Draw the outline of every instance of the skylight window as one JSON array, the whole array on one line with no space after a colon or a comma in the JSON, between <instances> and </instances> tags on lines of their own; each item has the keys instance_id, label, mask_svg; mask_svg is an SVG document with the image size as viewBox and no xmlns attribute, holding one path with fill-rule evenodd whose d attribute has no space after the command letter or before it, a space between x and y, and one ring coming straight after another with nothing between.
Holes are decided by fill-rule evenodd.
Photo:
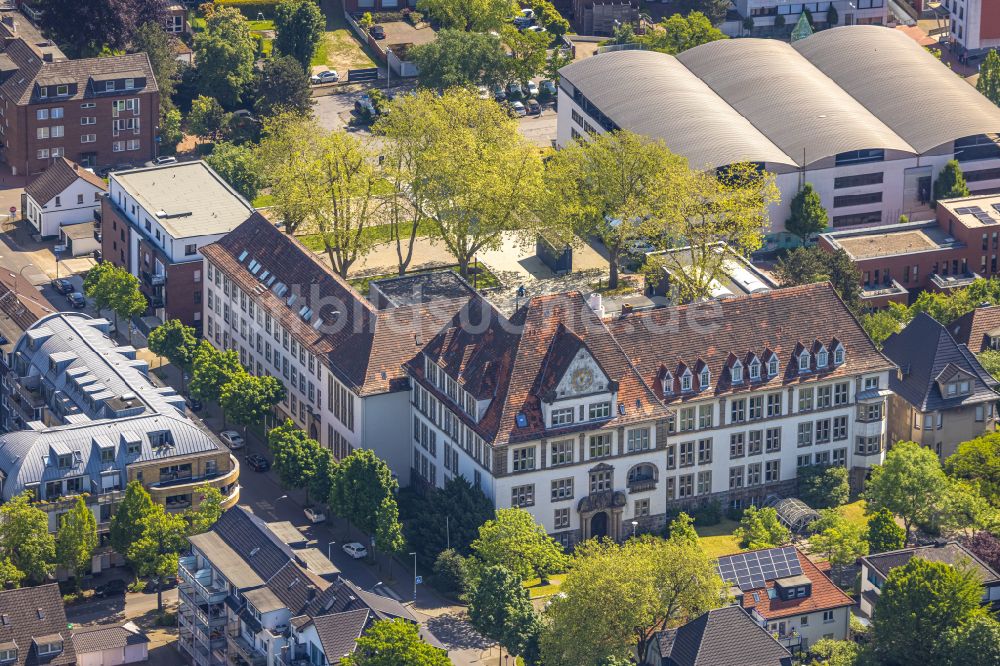
<instances>
[{"instance_id":1,"label":"skylight window","mask_svg":"<svg viewBox=\"0 0 1000 666\"><path fill-rule=\"evenodd\" d=\"M247 250L243 250L238 257L238 261L242 262L248 256L248 252Z\"/></svg>"}]
</instances>

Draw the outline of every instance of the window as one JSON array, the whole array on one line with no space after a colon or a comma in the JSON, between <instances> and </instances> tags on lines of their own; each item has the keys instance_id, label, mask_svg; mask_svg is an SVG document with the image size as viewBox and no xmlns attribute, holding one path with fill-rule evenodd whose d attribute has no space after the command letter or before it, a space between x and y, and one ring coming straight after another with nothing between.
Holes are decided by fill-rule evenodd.
<instances>
[{"instance_id":1,"label":"window","mask_svg":"<svg viewBox=\"0 0 1000 666\"><path fill-rule=\"evenodd\" d=\"M512 450L513 458L513 472L523 471L527 471L535 469L535 446L516 449Z\"/></svg>"},{"instance_id":2,"label":"window","mask_svg":"<svg viewBox=\"0 0 1000 666\"><path fill-rule=\"evenodd\" d=\"M551 415L551 425L554 427L573 423L574 412L573 408L561 408L552 410Z\"/></svg>"},{"instance_id":3,"label":"window","mask_svg":"<svg viewBox=\"0 0 1000 666\"><path fill-rule=\"evenodd\" d=\"M49 117L49 109L36 109L36 120L47 120Z\"/></svg>"},{"instance_id":4,"label":"window","mask_svg":"<svg viewBox=\"0 0 1000 666\"><path fill-rule=\"evenodd\" d=\"M574 482L573 478L564 478L551 481L551 499L553 502L563 500L572 499L574 495Z\"/></svg>"},{"instance_id":5,"label":"window","mask_svg":"<svg viewBox=\"0 0 1000 666\"><path fill-rule=\"evenodd\" d=\"M114 91L115 89L115 82L113 81L107 81L105 84L105 91Z\"/></svg>"},{"instance_id":6,"label":"window","mask_svg":"<svg viewBox=\"0 0 1000 666\"><path fill-rule=\"evenodd\" d=\"M729 488L730 490L742 488L744 484L744 467L743 466L730 468L729 475Z\"/></svg>"},{"instance_id":7,"label":"window","mask_svg":"<svg viewBox=\"0 0 1000 666\"><path fill-rule=\"evenodd\" d=\"M743 378L743 368L742 364L738 361L736 361L731 368L731 379L733 383L737 384L742 382Z\"/></svg>"},{"instance_id":8,"label":"window","mask_svg":"<svg viewBox=\"0 0 1000 666\"><path fill-rule=\"evenodd\" d=\"M56 88L56 96L63 96L68 95L69 90L68 85L57 85Z\"/></svg>"},{"instance_id":9,"label":"window","mask_svg":"<svg viewBox=\"0 0 1000 666\"><path fill-rule=\"evenodd\" d=\"M56 207L60 207L61 205L61 197L56 195L54 204Z\"/></svg>"},{"instance_id":10,"label":"window","mask_svg":"<svg viewBox=\"0 0 1000 666\"><path fill-rule=\"evenodd\" d=\"M811 387L807 388L800 388L798 398L798 411L800 412L813 410L814 400L814 389Z\"/></svg>"},{"instance_id":11,"label":"window","mask_svg":"<svg viewBox=\"0 0 1000 666\"><path fill-rule=\"evenodd\" d=\"M113 152L124 152L125 148L125 142L121 141L115 141L112 145Z\"/></svg>"},{"instance_id":12,"label":"window","mask_svg":"<svg viewBox=\"0 0 1000 666\"><path fill-rule=\"evenodd\" d=\"M768 375L774 377L778 372L778 361L776 357L772 356L768 363Z\"/></svg>"},{"instance_id":13,"label":"window","mask_svg":"<svg viewBox=\"0 0 1000 666\"><path fill-rule=\"evenodd\" d=\"M831 403L832 387L828 385L826 386L821 386L816 388L816 409L822 409L830 407Z\"/></svg>"},{"instance_id":14,"label":"window","mask_svg":"<svg viewBox=\"0 0 1000 666\"><path fill-rule=\"evenodd\" d=\"M779 427L766 429L765 450L769 453L779 451L781 447L781 428Z\"/></svg>"},{"instance_id":15,"label":"window","mask_svg":"<svg viewBox=\"0 0 1000 666\"><path fill-rule=\"evenodd\" d=\"M128 140L127 143L127 151L135 151L140 149L140 140Z\"/></svg>"},{"instance_id":16,"label":"window","mask_svg":"<svg viewBox=\"0 0 1000 666\"><path fill-rule=\"evenodd\" d=\"M771 483L778 482L780 479L780 460L765 461L765 483Z\"/></svg>"},{"instance_id":17,"label":"window","mask_svg":"<svg viewBox=\"0 0 1000 666\"><path fill-rule=\"evenodd\" d=\"M650 500L648 499L641 499L636 501L634 507L634 517L638 518L648 516L650 512Z\"/></svg>"},{"instance_id":18,"label":"window","mask_svg":"<svg viewBox=\"0 0 1000 666\"><path fill-rule=\"evenodd\" d=\"M712 474L710 470L699 471L697 477L697 494L700 495L712 493Z\"/></svg>"},{"instance_id":19,"label":"window","mask_svg":"<svg viewBox=\"0 0 1000 666\"><path fill-rule=\"evenodd\" d=\"M842 347L838 347L834 352L834 364L839 365L843 363L845 358L844 351Z\"/></svg>"},{"instance_id":20,"label":"window","mask_svg":"<svg viewBox=\"0 0 1000 666\"><path fill-rule=\"evenodd\" d=\"M100 449L102 463L110 463L114 461L115 455L115 449L110 447Z\"/></svg>"},{"instance_id":21,"label":"window","mask_svg":"<svg viewBox=\"0 0 1000 666\"><path fill-rule=\"evenodd\" d=\"M590 436L589 445L590 459L610 456L612 452L611 441L611 433L604 433Z\"/></svg>"},{"instance_id":22,"label":"window","mask_svg":"<svg viewBox=\"0 0 1000 666\"><path fill-rule=\"evenodd\" d=\"M830 419L824 419L816 422L815 427L815 440L817 444L827 443L831 441L831 431L830 427L831 423Z\"/></svg>"},{"instance_id":23,"label":"window","mask_svg":"<svg viewBox=\"0 0 1000 666\"><path fill-rule=\"evenodd\" d=\"M551 465L555 466L572 463L573 461L573 450L574 440L569 439L567 440L562 440L551 443Z\"/></svg>"},{"instance_id":24,"label":"window","mask_svg":"<svg viewBox=\"0 0 1000 666\"><path fill-rule=\"evenodd\" d=\"M692 378L689 370L686 370L684 374L681 377L681 391L690 391L692 388Z\"/></svg>"},{"instance_id":25,"label":"window","mask_svg":"<svg viewBox=\"0 0 1000 666\"><path fill-rule=\"evenodd\" d=\"M37 127L36 130L36 139L45 139L49 138L50 134L50 127Z\"/></svg>"},{"instance_id":26,"label":"window","mask_svg":"<svg viewBox=\"0 0 1000 666\"><path fill-rule=\"evenodd\" d=\"M823 623L830 623L834 622L834 610L827 610L823 612Z\"/></svg>"},{"instance_id":27,"label":"window","mask_svg":"<svg viewBox=\"0 0 1000 666\"><path fill-rule=\"evenodd\" d=\"M730 423L740 423L745 421L746 413L746 399L739 399L737 400L733 400L730 405Z\"/></svg>"},{"instance_id":28,"label":"window","mask_svg":"<svg viewBox=\"0 0 1000 666\"><path fill-rule=\"evenodd\" d=\"M640 428L636 429L631 429L627 431L627 450L630 452L648 450L650 446L649 438L650 432L648 428Z\"/></svg>"},{"instance_id":29,"label":"window","mask_svg":"<svg viewBox=\"0 0 1000 666\"><path fill-rule=\"evenodd\" d=\"M767 395L767 417L781 416L782 394L780 393L771 393Z\"/></svg>"},{"instance_id":30,"label":"window","mask_svg":"<svg viewBox=\"0 0 1000 666\"><path fill-rule=\"evenodd\" d=\"M80 124L84 126L87 125L96 125L96 117L83 116L80 120L81 120Z\"/></svg>"},{"instance_id":31,"label":"window","mask_svg":"<svg viewBox=\"0 0 1000 666\"><path fill-rule=\"evenodd\" d=\"M884 149L863 149L861 150L849 151L836 155L834 163L838 166L849 164L854 164L884 161Z\"/></svg>"},{"instance_id":32,"label":"window","mask_svg":"<svg viewBox=\"0 0 1000 666\"><path fill-rule=\"evenodd\" d=\"M748 416L750 420L753 420L762 418L763 412L763 396L757 396L749 398L749 407Z\"/></svg>"},{"instance_id":33,"label":"window","mask_svg":"<svg viewBox=\"0 0 1000 666\"><path fill-rule=\"evenodd\" d=\"M847 416L841 416L833 418L832 437L833 441L841 441L847 439Z\"/></svg>"},{"instance_id":34,"label":"window","mask_svg":"<svg viewBox=\"0 0 1000 666\"><path fill-rule=\"evenodd\" d=\"M810 368L810 362L811 360L809 352L803 351L798 358L798 366L799 372L808 372Z\"/></svg>"},{"instance_id":35,"label":"window","mask_svg":"<svg viewBox=\"0 0 1000 666\"><path fill-rule=\"evenodd\" d=\"M695 426L695 407L687 407L680 410L679 421L679 430L682 432L694 430Z\"/></svg>"},{"instance_id":36,"label":"window","mask_svg":"<svg viewBox=\"0 0 1000 666\"><path fill-rule=\"evenodd\" d=\"M561 508L559 509L555 509L554 514L554 529L567 529L570 525L570 512L569 508Z\"/></svg>"},{"instance_id":37,"label":"window","mask_svg":"<svg viewBox=\"0 0 1000 666\"><path fill-rule=\"evenodd\" d=\"M60 640L59 642L41 643L36 644L36 652L40 655L49 655L62 652L63 648L63 644Z\"/></svg>"},{"instance_id":38,"label":"window","mask_svg":"<svg viewBox=\"0 0 1000 666\"><path fill-rule=\"evenodd\" d=\"M17 649L15 648L0 650L0 663L12 662L17 660Z\"/></svg>"},{"instance_id":39,"label":"window","mask_svg":"<svg viewBox=\"0 0 1000 666\"><path fill-rule=\"evenodd\" d=\"M698 440L698 464L708 464L712 462L712 448L713 442L712 438Z\"/></svg>"},{"instance_id":40,"label":"window","mask_svg":"<svg viewBox=\"0 0 1000 666\"><path fill-rule=\"evenodd\" d=\"M875 173L870 173L839 177L835 178L834 183L834 189L839 189L879 184L883 182L883 172L877 172Z\"/></svg>"},{"instance_id":41,"label":"window","mask_svg":"<svg viewBox=\"0 0 1000 666\"><path fill-rule=\"evenodd\" d=\"M871 193L835 196L834 199L834 208L848 207L852 206L872 204L882 202L882 192L873 192Z\"/></svg>"},{"instance_id":42,"label":"window","mask_svg":"<svg viewBox=\"0 0 1000 666\"><path fill-rule=\"evenodd\" d=\"M525 507L534 505L534 484L527 484L529 485L516 486L512 488L512 492L511 507Z\"/></svg>"},{"instance_id":43,"label":"window","mask_svg":"<svg viewBox=\"0 0 1000 666\"><path fill-rule=\"evenodd\" d=\"M678 482L678 498L692 497L694 488L694 474L687 474L679 477Z\"/></svg>"},{"instance_id":44,"label":"window","mask_svg":"<svg viewBox=\"0 0 1000 666\"><path fill-rule=\"evenodd\" d=\"M822 451L815 454L814 459L816 465L830 465L830 451Z\"/></svg>"},{"instance_id":45,"label":"window","mask_svg":"<svg viewBox=\"0 0 1000 666\"><path fill-rule=\"evenodd\" d=\"M186 244L184 250L186 256L191 256L197 253L197 244Z\"/></svg>"},{"instance_id":46,"label":"window","mask_svg":"<svg viewBox=\"0 0 1000 666\"><path fill-rule=\"evenodd\" d=\"M848 404L849 398L849 383L845 382L834 385L834 399L833 401L835 406L839 406Z\"/></svg>"},{"instance_id":47,"label":"window","mask_svg":"<svg viewBox=\"0 0 1000 666\"><path fill-rule=\"evenodd\" d=\"M866 377L864 380L864 386L865 390L872 389L877 389L879 386L879 379L878 375L873 377Z\"/></svg>"},{"instance_id":48,"label":"window","mask_svg":"<svg viewBox=\"0 0 1000 666\"><path fill-rule=\"evenodd\" d=\"M713 404L706 404L698 406L698 427L702 429L713 427Z\"/></svg>"},{"instance_id":49,"label":"window","mask_svg":"<svg viewBox=\"0 0 1000 666\"><path fill-rule=\"evenodd\" d=\"M732 433L730 436L730 458L732 459L742 457L745 455L745 434L741 432L739 433Z\"/></svg>"},{"instance_id":50,"label":"window","mask_svg":"<svg viewBox=\"0 0 1000 666\"><path fill-rule=\"evenodd\" d=\"M700 389L704 390L710 387L710 382L711 376L709 370L706 368L701 371L699 379Z\"/></svg>"},{"instance_id":51,"label":"window","mask_svg":"<svg viewBox=\"0 0 1000 666\"><path fill-rule=\"evenodd\" d=\"M52 126L51 131L51 137L56 138L63 137L65 133L64 130L64 126L60 125Z\"/></svg>"},{"instance_id":52,"label":"window","mask_svg":"<svg viewBox=\"0 0 1000 666\"><path fill-rule=\"evenodd\" d=\"M881 436L877 435L871 436L857 436L856 441L856 451L858 455L873 455L879 453L881 450Z\"/></svg>"},{"instance_id":53,"label":"window","mask_svg":"<svg viewBox=\"0 0 1000 666\"><path fill-rule=\"evenodd\" d=\"M816 364L818 368L824 368L828 365L829 359L829 354L825 349L821 349L817 355L817 362Z\"/></svg>"},{"instance_id":54,"label":"window","mask_svg":"<svg viewBox=\"0 0 1000 666\"><path fill-rule=\"evenodd\" d=\"M762 463L752 463L747 466L747 475L746 486L761 485L761 475Z\"/></svg>"},{"instance_id":55,"label":"window","mask_svg":"<svg viewBox=\"0 0 1000 666\"><path fill-rule=\"evenodd\" d=\"M837 466L846 467L847 450L848 449L844 448L832 450L832 464Z\"/></svg>"},{"instance_id":56,"label":"window","mask_svg":"<svg viewBox=\"0 0 1000 666\"><path fill-rule=\"evenodd\" d=\"M800 468L808 466L811 464L811 455L807 454L797 456L797 467Z\"/></svg>"},{"instance_id":57,"label":"window","mask_svg":"<svg viewBox=\"0 0 1000 666\"><path fill-rule=\"evenodd\" d=\"M751 362L749 366L749 376L752 381L756 381L760 379L760 363L755 357Z\"/></svg>"},{"instance_id":58,"label":"window","mask_svg":"<svg viewBox=\"0 0 1000 666\"><path fill-rule=\"evenodd\" d=\"M603 419L609 417L611 412L611 406L610 402L607 401L603 402L590 404L588 408L589 420Z\"/></svg>"},{"instance_id":59,"label":"window","mask_svg":"<svg viewBox=\"0 0 1000 666\"><path fill-rule=\"evenodd\" d=\"M599 470L590 473L590 493L592 494L611 490L613 481L613 470Z\"/></svg>"},{"instance_id":60,"label":"window","mask_svg":"<svg viewBox=\"0 0 1000 666\"><path fill-rule=\"evenodd\" d=\"M694 448L695 444L694 441L680 443L680 467L694 466Z\"/></svg>"},{"instance_id":61,"label":"window","mask_svg":"<svg viewBox=\"0 0 1000 666\"><path fill-rule=\"evenodd\" d=\"M753 431L749 431L747 441L747 455L759 455L762 451L763 431L759 430L755 430Z\"/></svg>"},{"instance_id":62,"label":"window","mask_svg":"<svg viewBox=\"0 0 1000 666\"><path fill-rule=\"evenodd\" d=\"M666 469L674 469L676 466L676 448L677 448L675 444L671 444L666 447Z\"/></svg>"},{"instance_id":63,"label":"window","mask_svg":"<svg viewBox=\"0 0 1000 666\"><path fill-rule=\"evenodd\" d=\"M882 414L882 403L875 403L873 404L864 404L858 405L858 420L864 422L872 422L881 420Z\"/></svg>"},{"instance_id":64,"label":"window","mask_svg":"<svg viewBox=\"0 0 1000 666\"><path fill-rule=\"evenodd\" d=\"M812 445L812 422L798 423L798 434L797 441L799 447L808 446Z\"/></svg>"}]
</instances>

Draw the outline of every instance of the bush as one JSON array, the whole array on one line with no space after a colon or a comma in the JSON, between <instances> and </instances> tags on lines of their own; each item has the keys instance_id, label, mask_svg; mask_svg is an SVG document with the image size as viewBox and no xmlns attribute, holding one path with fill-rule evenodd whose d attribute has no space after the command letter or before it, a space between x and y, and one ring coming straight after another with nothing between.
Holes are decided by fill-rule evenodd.
<instances>
[{"instance_id":1,"label":"bush","mask_svg":"<svg viewBox=\"0 0 1000 666\"><path fill-rule=\"evenodd\" d=\"M721 504L717 501L712 501L702 505L692 513L695 525L703 527L716 525L720 523L722 519L722 511Z\"/></svg>"},{"instance_id":2,"label":"bush","mask_svg":"<svg viewBox=\"0 0 1000 666\"><path fill-rule=\"evenodd\" d=\"M744 513L744 509L730 506L725 509L724 514L727 519L738 522L741 521Z\"/></svg>"},{"instance_id":3,"label":"bush","mask_svg":"<svg viewBox=\"0 0 1000 666\"><path fill-rule=\"evenodd\" d=\"M453 549L446 549L439 554L433 566L434 575L432 581L435 588L443 594L455 599L462 599L468 590L468 574L466 561L460 554Z\"/></svg>"},{"instance_id":4,"label":"bush","mask_svg":"<svg viewBox=\"0 0 1000 666\"><path fill-rule=\"evenodd\" d=\"M278 0L214 0L214 4L218 6L225 6L234 8L241 12L247 19L253 20L257 19L259 13L263 13L266 19L274 19L276 7L279 3Z\"/></svg>"}]
</instances>

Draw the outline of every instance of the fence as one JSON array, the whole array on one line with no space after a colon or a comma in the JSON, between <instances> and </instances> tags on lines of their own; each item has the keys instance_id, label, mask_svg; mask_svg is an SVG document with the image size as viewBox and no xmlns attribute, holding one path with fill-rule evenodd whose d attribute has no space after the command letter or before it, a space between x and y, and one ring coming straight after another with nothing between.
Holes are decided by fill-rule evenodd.
<instances>
[{"instance_id":1,"label":"fence","mask_svg":"<svg viewBox=\"0 0 1000 666\"><path fill-rule=\"evenodd\" d=\"M630 50L647 50L646 46L640 43L630 43L626 44L618 44L598 47L595 52L595 55L610 52Z\"/></svg>"}]
</instances>

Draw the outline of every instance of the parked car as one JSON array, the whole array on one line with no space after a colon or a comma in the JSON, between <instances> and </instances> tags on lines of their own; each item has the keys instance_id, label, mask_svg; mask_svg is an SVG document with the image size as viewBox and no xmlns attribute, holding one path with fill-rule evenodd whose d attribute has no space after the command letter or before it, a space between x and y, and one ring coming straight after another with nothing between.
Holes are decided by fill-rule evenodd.
<instances>
[{"instance_id":1,"label":"parked car","mask_svg":"<svg viewBox=\"0 0 1000 666\"><path fill-rule=\"evenodd\" d=\"M158 166L177 163L178 159L174 156L160 156L153 160L154 165Z\"/></svg>"},{"instance_id":2,"label":"parked car","mask_svg":"<svg viewBox=\"0 0 1000 666\"><path fill-rule=\"evenodd\" d=\"M541 33L547 32L545 28L541 26L536 25L532 25L524 30L527 31Z\"/></svg>"},{"instance_id":3,"label":"parked car","mask_svg":"<svg viewBox=\"0 0 1000 666\"><path fill-rule=\"evenodd\" d=\"M523 103L519 101L516 101L512 103L511 107L514 113L518 117L523 117L527 115L527 112Z\"/></svg>"},{"instance_id":4,"label":"parked car","mask_svg":"<svg viewBox=\"0 0 1000 666\"><path fill-rule=\"evenodd\" d=\"M73 292L74 288L72 284L68 279L60 278L61 279L52 280L51 285L56 292L63 295L67 295Z\"/></svg>"},{"instance_id":5,"label":"parked car","mask_svg":"<svg viewBox=\"0 0 1000 666\"><path fill-rule=\"evenodd\" d=\"M311 83L316 84L331 83L339 81L339 76L336 70L326 70L313 75L310 78Z\"/></svg>"},{"instance_id":6,"label":"parked car","mask_svg":"<svg viewBox=\"0 0 1000 666\"><path fill-rule=\"evenodd\" d=\"M378 40L385 39L386 36L384 28L382 25L374 25L369 31L372 37Z\"/></svg>"},{"instance_id":7,"label":"parked car","mask_svg":"<svg viewBox=\"0 0 1000 666\"><path fill-rule=\"evenodd\" d=\"M127 585L125 581L121 579L115 579L107 582L94 588L94 596L100 598L106 598L116 596L123 596L127 589Z\"/></svg>"},{"instance_id":8,"label":"parked car","mask_svg":"<svg viewBox=\"0 0 1000 666\"><path fill-rule=\"evenodd\" d=\"M267 458L259 454L250 454L245 457L245 461L250 468L256 472L265 472L270 469L270 463Z\"/></svg>"},{"instance_id":9,"label":"parked car","mask_svg":"<svg viewBox=\"0 0 1000 666\"><path fill-rule=\"evenodd\" d=\"M526 86L525 94L530 97L536 97L539 93L539 88L537 84L533 81L529 81Z\"/></svg>"},{"instance_id":10,"label":"parked car","mask_svg":"<svg viewBox=\"0 0 1000 666\"><path fill-rule=\"evenodd\" d=\"M485 86L477 86L477 91L479 99L489 99L491 95L489 89Z\"/></svg>"},{"instance_id":11,"label":"parked car","mask_svg":"<svg viewBox=\"0 0 1000 666\"><path fill-rule=\"evenodd\" d=\"M553 96L557 95L557 87L554 81L550 80L542 80L539 85L539 90L541 94Z\"/></svg>"},{"instance_id":12,"label":"parked car","mask_svg":"<svg viewBox=\"0 0 1000 666\"><path fill-rule=\"evenodd\" d=\"M325 513L320 509L316 507L306 507L304 510L304 514L311 524L316 524L324 522L326 519Z\"/></svg>"},{"instance_id":13,"label":"parked car","mask_svg":"<svg viewBox=\"0 0 1000 666\"><path fill-rule=\"evenodd\" d=\"M511 82L507 87L506 91L508 96L513 97L519 97L523 94L521 86L518 82Z\"/></svg>"},{"instance_id":14,"label":"parked car","mask_svg":"<svg viewBox=\"0 0 1000 666\"><path fill-rule=\"evenodd\" d=\"M351 542L343 545L342 548L347 555L354 559L362 559L368 556L368 552L365 546L358 542Z\"/></svg>"},{"instance_id":15,"label":"parked car","mask_svg":"<svg viewBox=\"0 0 1000 666\"><path fill-rule=\"evenodd\" d=\"M505 101L507 96L503 86L498 84L492 90L494 98L498 103Z\"/></svg>"},{"instance_id":16,"label":"parked car","mask_svg":"<svg viewBox=\"0 0 1000 666\"><path fill-rule=\"evenodd\" d=\"M536 99L532 98L526 101L527 112L532 115L539 115L541 112L541 107L539 103Z\"/></svg>"},{"instance_id":17,"label":"parked car","mask_svg":"<svg viewBox=\"0 0 1000 666\"><path fill-rule=\"evenodd\" d=\"M193 412L197 412L203 410L203 403L199 400L190 396L185 397L185 402L189 410Z\"/></svg>"},{"instance_id":18,"label":"parked car","mask_svg":"<svg viewBox=\"0 0 1000 666\"><path fill-rule=\"evenodd\" d=\"M220 433L220 438L229 448L234 450L243 448L245 446L245 442L242 436L238 432L231 430L227 430Z\"/></svg>"},{"instance_id":19,"label":"parked car","mask_svg":"<svg viewBox=\"0 0 1000 666\"><path fill-rule=\"evenodd\" d=\"M513 19L513 25L520 30L523 30L528 27L532 25L534 21L533 18L525 16L518 16Z\"/></svg>"},{"instance_id":20,"label":"parked car","mask_svg":"<svg viewBox=\"0 0 1000 666\"><path fill-rule=\"evenodd\" d=\"M86 301L84 295L80 292L74 292L67 294L67 299L71 306L76 309L83 309L86 305Z\"/></svg>"}]
</instances>

